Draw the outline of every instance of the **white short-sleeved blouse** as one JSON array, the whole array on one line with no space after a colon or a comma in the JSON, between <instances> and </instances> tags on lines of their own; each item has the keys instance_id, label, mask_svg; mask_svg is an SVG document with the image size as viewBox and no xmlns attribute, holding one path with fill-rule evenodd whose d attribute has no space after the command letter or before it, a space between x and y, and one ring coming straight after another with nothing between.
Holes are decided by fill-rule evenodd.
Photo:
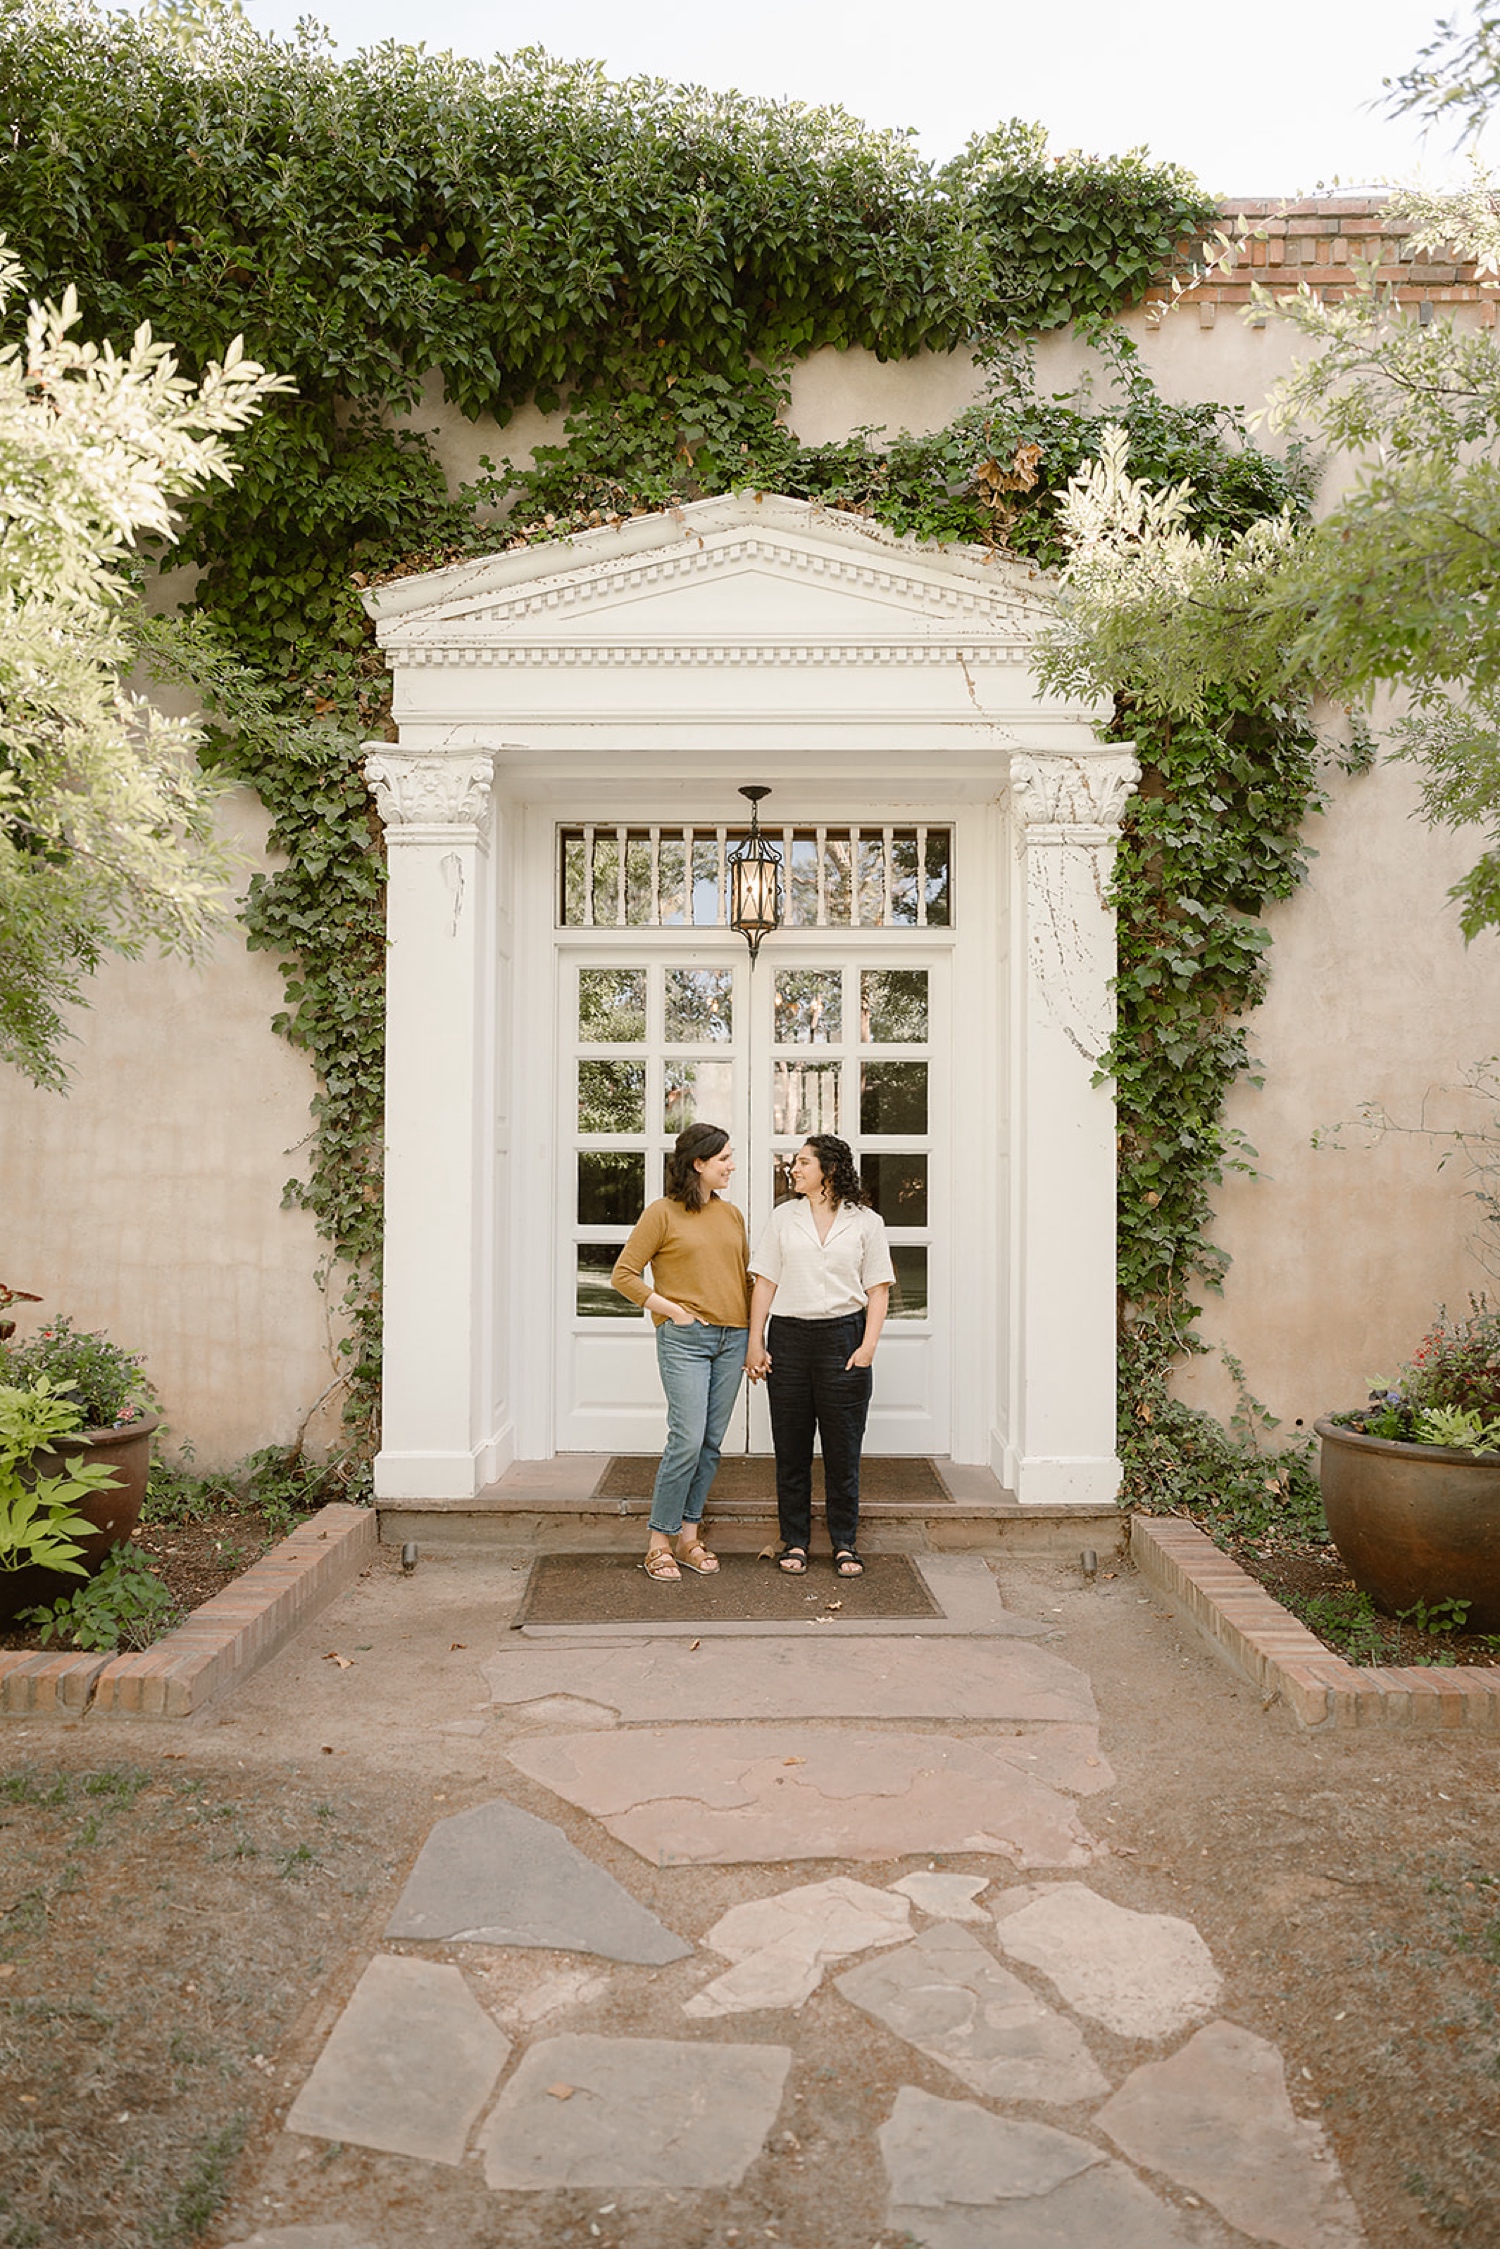
<instances>
[{"instance_id":1,"label":"white short-sleeved blouse","mask_svg":"<svg viewBox=\"0 0 1500 2249\"><path fill-rule=\"evenodd\" d=\"M774 1212L751 1259L750 1273L776 1283L774 1315L809 1320L833 1318L863 1310L871 1287L893 1282L895 1274L883 1221L874 1211L845 1202L839 1206L825 1241L820 1242L812 1213L804 1197L783 1202Z\"/></svg>"}]
</instances>

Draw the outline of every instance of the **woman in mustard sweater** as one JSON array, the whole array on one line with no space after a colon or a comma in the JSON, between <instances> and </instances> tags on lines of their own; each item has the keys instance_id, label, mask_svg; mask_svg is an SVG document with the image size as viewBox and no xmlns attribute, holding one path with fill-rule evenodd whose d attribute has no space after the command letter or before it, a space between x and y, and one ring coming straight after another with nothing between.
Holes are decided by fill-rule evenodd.
<instances>
[{"instance_id":1,"label":"woman in mustard sweater","mask_svg":"<svg viewBox=\"0 0 1500 2249\"><path fill-rule=\"evenodd\" d=\"M720 1565L702 1538L702 1514L744 1368L749 1320L748 1240L742 1212L722 1197L736 1166L727 1133L715 1126L697 1122L680 1135L666 1165L664 1197L647 1206L613 1268L612 1284L620 1293L653 1314L658 1363L668 1408L668 1434L654 1486L645 1570L657 1582L679 1581L681 1564L700 1574L713 1574Z\"/></svg>"}]
</instances>

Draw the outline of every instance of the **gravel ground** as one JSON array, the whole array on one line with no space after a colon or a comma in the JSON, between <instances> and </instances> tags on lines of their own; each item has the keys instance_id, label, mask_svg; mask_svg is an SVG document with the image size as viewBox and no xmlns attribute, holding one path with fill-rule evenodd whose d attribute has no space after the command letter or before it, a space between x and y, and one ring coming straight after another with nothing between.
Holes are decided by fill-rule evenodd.
<instances>
[{"instance_id":1,"label":"gravel ground","mask_svg":"<svg viewBox=\"0 0 1500 2249\"><path fill-rule=\"evenodd\" d=\"M409 1864L434 1819L502 1792L554 1820L674 1928L697 1937L730 1902L842 1870L879 1884L922 1863L654 1869L509 1767L504 1750L522 1722L488 1710L479 1664L496 1645L524 1578L505 1558L432 1559L408 1580L387 1557L228 1705L184 1727L13 1722L0 1810L0 2231L2 2249L160 2249L241 2239L258 2225L344 2218L390 2249L439 2241L491 2249L627 2242L631 2249L701 2249L774 2237L787 2249L875 2249L884 2207L871 2139L898 2081L960 2090L825 1989L798 2016L733 2023L723 2035L787 2036L796 2049L784 2138L753 2167L737 2195L596 2211L609 2196L546 2197L487 2194L470 2164L453 2173L286 2135L280 2120L379 1934ZM1084 1805L1084 1822L1115 1851L1088 1879L1121 1904L1187 1915L1203 1932L1226 1979L1225 2014L1281 2046L1299 2107L1326 2120L1373 2249L1500 2240L1500 1858L1500 1746L1463 1736L1310 1737L1221 1667L1188 1625L1123 1567L1086 1589L1067 1567L995 1565L1008 1605L1057 1626L1057 1650L1093 1677L1117 1788ZM567 2026L666 2032L673 1995L646 1970L626 1970ZM575 1958L473 1954L500 2011ZM1012 1880L1011 1869L973 1856L943 1863ZM1104 2042L1100 2057L1113 2077L1131 2057ZM476 1734L434 1731L481 1714Z\"/></svg>"}]
</instances>

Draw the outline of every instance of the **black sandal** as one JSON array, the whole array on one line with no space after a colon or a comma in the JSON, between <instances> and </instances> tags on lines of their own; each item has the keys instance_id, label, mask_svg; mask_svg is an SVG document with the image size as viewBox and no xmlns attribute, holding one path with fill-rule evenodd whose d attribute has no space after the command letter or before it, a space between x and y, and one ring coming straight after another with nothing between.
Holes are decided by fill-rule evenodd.
<instances>
[{"instance_id":1,"label":"black sandal","mask_svg":"<svg viewBox=\"0 0 1500 2249\"><path fill-rule=\"evenodd\" d=\"M807 1550L794 1546L782 1548L775 1558L778 1568L785 1574L793 1576L806 1574L808 1567Z\"/></svg>"},{"instance_id":2,"label":"black sandal","mask_svg":"<svg viewBox=\"0 0 1500 2249\"><path fill-rule=\"evenodd\" d=\"M839 1549L835 1554L834 1561L835 1573L841 1577L852 1579L864 1574L864 1563L853 1549Z\"/></svg>"}]
</instances>

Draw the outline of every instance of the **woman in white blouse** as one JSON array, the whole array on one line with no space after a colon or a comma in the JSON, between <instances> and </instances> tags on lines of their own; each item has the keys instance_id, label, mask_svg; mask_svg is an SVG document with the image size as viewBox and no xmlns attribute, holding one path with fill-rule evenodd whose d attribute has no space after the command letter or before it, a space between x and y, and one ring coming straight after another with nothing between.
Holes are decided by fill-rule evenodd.
<instances>
[{"instance_id":1,"label":"woman in white blouse","mask_svg":"<svg viewBox=\"0 0 1500 2249\"><path fill-rule=\"evenodd\" d=\"M865 1205L850 1146L834 1135L812 1135L791 1162L795 1197L777 1207L749 1264L753 1283L746 1367L750 1379L767 1381L775 1454L782 1571L805 1574L811 1535L811 1472L815 1431L821 1439L828 1529L838 1575L855 1578L864 1570L857 1549L860 1457L872 1386L871 1367L885 1318L894 1271L882 1219ZM769 1336L765 1323L775 1305Z\"/></svg>"}]
</instances>

